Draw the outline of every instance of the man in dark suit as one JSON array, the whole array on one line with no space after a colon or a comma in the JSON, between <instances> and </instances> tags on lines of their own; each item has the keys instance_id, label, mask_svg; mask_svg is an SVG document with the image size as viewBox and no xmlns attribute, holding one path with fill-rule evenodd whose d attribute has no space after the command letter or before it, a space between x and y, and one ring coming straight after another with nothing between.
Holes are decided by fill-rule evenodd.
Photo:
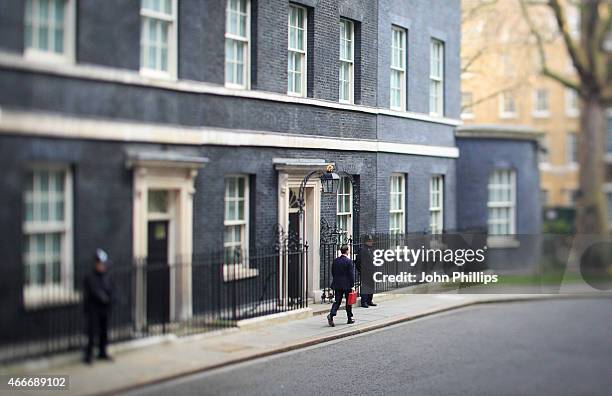
<instances>
[{"instance_id":1,"label":"man in dark suit","mask_svg":"<svg viewBox=\"0 0 612 396\"><path fill-rule=\"evenodd\" d=\"M331 327L335 326L333 318L337 313L342 301L343 297L348 300L348 295L353 289L355 281L354 266L353 262L348 256L349 249L347 245L343 245L340 250L342 255L334 259L332 266L332 280L331 287L334 291L335 299L330 312L327 316L328 323ZM348 319L347 323L351 324L355 322L353 318L352 306L347 304L346 309Z\"/></svg>"},{"instance_id":2,"label":"man in dark suit","mask_svg":"<svg viewBox=\"0 0 612 396\"><path fill-rule=\"evenodd\" d=\"M357 271L360 273L361 284L360 289L361 307L365 308L378 305L373 302L373 297L375 286L373 275L374 277L373 252L373 239L372 235L368 234L364 238L364 245L359 254L356 264Z\"/></svg>"}]
</instances>

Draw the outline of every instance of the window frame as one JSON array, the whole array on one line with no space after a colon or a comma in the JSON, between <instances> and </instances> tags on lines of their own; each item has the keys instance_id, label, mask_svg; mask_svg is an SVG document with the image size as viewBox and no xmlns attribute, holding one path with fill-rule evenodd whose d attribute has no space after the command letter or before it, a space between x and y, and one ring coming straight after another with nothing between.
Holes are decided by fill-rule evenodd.
<instances>
[{"instance_id":1,"label":"window frame","mask_svg":"<svg viewBox=\"0 0 612 396\"><path fill-rule=\"evenodd\" d=\"M546 118L550 116L550 91L546 88L536 88L534 91L533 101L534 99L533 108L533 117L538 118ZM540 93L545 93L545 99L546 109L540 109Z\"/></svg>"},{"instance_id":2,"label":"window frame","mask_svg":"<svg viewBox=\"0 0 612 396\"><path fill-rule=\"evenodd\" d=\"M608 156L612 153L612 108L611 108L607 110L607 116L605 117L606 129L605 141L606 146L605 151L605 155Z\"/></svg>"},{"instance_id":3,"label":"window frame","mask_svg":"<svg viewBox=\"0 0 612 396\"><path fill-rule=\"evenodd\" d=\"M171 17L167 14L143 8L143 0L140 0L140 36L139 47L140 51L139 56L139 73L146 77L162 79L177 79L178 61L178 0L170 0L172 11ZM147 68L142 64L143 38L143 19L145 18L160 20L171 23L168 34L168 52L167 57L168 67L168 71Z\"/></svg>"},{"instance_id":4,"label":"window frame","mask_svg":"<svg viewBox=\"0 0 612 396\"><path fill-rule=\"evenodd\" d=\"M538 150L538 162L540 165L544 165L544 164L548 165L550 162L551 152L550 154L551 149L549 141L550 139L548 134L544 134L539 142L541 149L542 150Z\"/></svg>"},{"instance_id":5,"label":"window frame","mask_svg":"<svg viewBox=\"0 0 612 396\"><path fill-rule=\"evenodd\" d=\"M487 232L489 237L504 238L516 234L517 198L516 170L509 168L495 168L489 175L487 187ZM491 201L492 179L493 175L498 172L508 172L510 176L510 184L508 185L510 188L510 201ZM504 208L509 209L509 218L507 219L508 229L508 234L500 234L491 232L491 210L496 208ZM503 184L496 184L499 186L506 186ZM498 187L499 191L502 188Z\"/></svg>"},{"instance_id":6,"label":"window frame","mask_svg":"<svg viewBox=\"0 0 612 396\"><path fill-rule=\"evenodd\" d=\"M461 95L462 102L461 119L474 119L475 117L474 112L473 97L473 93L468 91L469 92L462 92ZM464 106L464 98L466 97L469 96L469 106L467 105Z\"/></svg>"},{"instance_id":7,"label":"window frame","mask_svg":"<svg viewBox=\"0 0 612 396\"><path fill-rule=\"evenodd\" d=\"M518 116L517 106L515 98L512 92L507 91L499 93L499 117L503 119L508 119L517 118ZM508 111L506 108L506 97L511 98L514 109L513 111Z\"/></svg>"},{"instance_id":8,"label":"window frame","mask_svg":"<svg viewBox=\"0 0 612 396\"><path fill-rule=\"evenodd\" d=\"M227 55L225 52L227 48L227 44L224 48L224 81L225 87L237 89L243 89L247 90L250 89L251 81L251 21L251 0L238 0L239 2L243 1L246 2L246 37L243 37L227 32L227 24L228 14L230 11L230 1L227 0L226 4L225 17L226 17L224 39L226 44L228 40L239 41L245 44L243 51L244 51L243 56L244 61L243 68L243 78L244 84L239 84L231 82L228 82L228 77L226 73L227 67Z\"/></svg>"},{"instance_id":9,"label":"window frame","mask_svg":"<svg viewBox=\"0 0 612 396\"><path fill-rule=\"evenodd\" d=\"M25 240L29 235L61 233L60 248L60 283L46 283L42 285L29 285L25 283L25 277L22 289L23 300L25 308L36 308L43 305L56 305L77 302L80 295L75 291L74 284L74 231L73 172L69 165L54 163L32 163L26 169L25 174L40 172L62 172L64 176L64 220L60 223L56 221L54 225L51 221L30 222L26 221L25 206L28 198L25 183L22 193L22 205L24 205L24 214L22 220L22 238L24 244L22 252L22 269L26 271ZM31 201L36 201L34 195Z\"/></svg>"},{"instance_id":10,"label":"window frame","mask_svg":"<svg viewBox=\"0 0 612 396\"><path fill-rule=\"evenodd\" d=\"M570 88L565 88L565 113L567 117L573 118L578 117L580 113L579 96L577 91Z\"/></svg>"},{"instance_id":11,"label":"window frame","mask_svg":"<svg viewBox=\"0 0 612 396\"><path fill-rule=\"evenodd\" d=\"M445 44L442 40L431 38L430 45L430 71L429 101L430 105L429 112L430 116L437 117L444 117L445 109L445 100L444 96L445 88L445 69L444 65L445 59ZM434 54L438 52L435 47L439 48L439 53L440 57L437 63L439 66L439 76L433 74ZM436 108L432 108L432 99L434 91L436 91Z\"/></svg>"},{"instance_id":12,"label":"window frame","mask_svg":"<svg viewBox=\"0 0 612 396\"><path fill-rule=\"evenodd\" d=\"M26 42L26 35L25 31L28 27L27 22L28 18L24 4L23 23L24 36L23 41L23 57L29 60L53 63L75 63L76 31L76 0L63 0L64 2L63 52L58 53L28 46ZM38 4L40 0L30 0L34 3Z\"/></svg>"},{"instance_id":13,"label":"window frame","mask_svg":"<svg viewBox=\"0 0 612 396\"><path fill-rule=\"evenodd\" d=\"M405 174L399 173L392 173L390 177L389 186L389 231L390 234L404 234L406 231L406 178ZM398 229L391 228L391 220L392 216L397 214L401 214L400 219L401 219L400 224L401 227ZM393 195L399 195L400 197L401 209L392 209ZM402 191L398 192L393 192L393 182L394 178L399 178L400 182L399 185Z\"/></svg>"},{"instance_id":14,"label":"window frame","mask_svg":"<svg viewBox=\"0 0 612 396\"><path fill-rule=\"evenodd\" d=\"M336 221L339 228L341 222L340 219L342 217L347 217L347 229L343 230L345 234L347 239L352 236L353 232L353 184L348 176L343 176L340 178L340 182L336 196ZM345 197L348 196L349 200L349 211L340 212L340 207L341 197ZM349 190L346 194L345 187L347 184L348 186Z\"/></svg>"},{"instance_id":15,"label":"window frame","mask_svg":"<svg viewBox=\"0 0 612 396\"><path fill-rule=\"evenodd\" d=\"M298 97L307 97L307 73L308 39L307 41L308 33L308 12L307 8L293 3L289 3L288 22L288 32L287 37L288 41L287 48L288 59L287 60L287 95ZM299 12L303 13L303 50L295 49L291 48L290 39L290 29L295 28L300 29L300 27L291 25L291 9L301 10ZM301 64L301 77L300 81L301 85L301 92L290 91L289 88L290 75L289 64L289 57L295 53L300 54L302 59Z\"/></svg>"},{"instance_id":16,"label":"window frame","mask_svg":"<svg viewBox=\"0 0 612 396\"><path fill-rule=\"evenodd\" d=\"M444 230L444 175L434 175L430 178L429 195L429 232L432 234L442 234ZM439 205L434 205L434 195L438 195L438 201ZM436 224L434 224L434 217L438 218ZM433 215L437 213L437 217Z\"/></svg>"},{"instance_id":17,"label":"window frame","mask_svg":"<svg viewBox=\"0 0 612 396\"><path fill-rule=\"evenodd\" d=\"M389 86L390 92L389 90L390 95L389 106L391 110L400 111L406 111L407 107L407 91L406 87L407 71L407 40L408 34L407 29L396 25L392 25L391 34L391 50ZM394 72L400 73L400 106L393 106L393 93L394 89L391 81L393 77ZM399 59L402 59L402 66L393 66L394 51L400 51ZM395 33L400 33L402 47L396 47L394 44Z\"/></svg>"},{"instance_id":18,"label":"window frame","mask_svg":"<svg viewBox=\"0 0 612 396\"><path fill-rule=\"evenodd\" d=\"M578 147L578 137L577 133L573 132L566 132L566 163L570 166L577 166L578 162L578 154L579 156Z\"/></svg>"},{"instance_id":19,"label":"window frame","mask_svg":"<svg viewBox=\"0 0 612 396\"><path fill-rule=\"evenodd\" d=\"M606 204L608 208L608 218L606 219L608 223L608 227L612 230L612 191L608 190L606 192L605 190L606 200Z\"/></svg>"},{"instance_id":20,"label":"window frame","mask_svg":"<svg viewBox=\"0 0 612 396\"><path fill-rule=\"evenodd\" d=\"M349 34L349 38L347 39L340 34L339 77L339 102L341 103L354 104L354 86L355 42L355 35L354 22L346 18L340 18L340 29L344 23L344 31L347 32L347 26L351 28L348 30ZM341 88L343 80L340 77L343 64L348 64L349 71L348 82L349 90L348 95L348 99L343 99L341 96ZM343 40L350 42L351 59L343 59L341 49ZM343 32L341 28L339 32Z\"/></svg>"},{"instance_id":21,"label":"window frame","mask_svg":"<svg viewBox=\"0 0 612 396\"><path fill-rule=\"evenodd\" d=\"M224 176L224 204L223 223L224 227L223 234L223 277L225 282L233 281L258 276L259 270L255 268L251 268L249 264L249 245L250 213L250 176L247 174L229 174ZM244 182L244 198L242 199L244 203L244 220L230 220L226 219L228 196L227 194L228 190L227 183L229 179L242 179ZM241 233L241 250L245 252L241 258L240 262L230 263L225 262L225 250L229 244L235 247L235 242L227 242L225 239L225 232L227 227L234 227L237 226L242 226Z\"/></svg>"}]
</instances>

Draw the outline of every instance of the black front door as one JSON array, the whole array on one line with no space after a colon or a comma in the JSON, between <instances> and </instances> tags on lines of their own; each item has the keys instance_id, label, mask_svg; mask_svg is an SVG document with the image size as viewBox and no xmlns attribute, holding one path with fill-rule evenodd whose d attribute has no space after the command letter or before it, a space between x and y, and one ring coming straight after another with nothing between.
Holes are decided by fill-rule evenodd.
<instances>
[{"instance_id":1,"label":"black front door","mask_svg":"<svg viewBox=\"0 0 612 396\"><path fill-rule=\"evenodd\" d=\"M168 262L168 220L148 221L148 238L147 265L146 269L147 273L146 279L147 285L147 324L153 324L168 323L170 315L170 290L169 286L170 276Z\"/></svg>"},{"instance_id":2,"label":"black front door","mask_svg":"<svg viewBox=\"0 0 612 396\"><path fill-rule=\"evenodd\" d=\"M288 240L288 297L297 303L296 299L301 298L302 291L300 287L302 275L302 268L301 263L302 261L300 237L300 216L298 212L289 212Z\"/></svg>"}]
</instances>

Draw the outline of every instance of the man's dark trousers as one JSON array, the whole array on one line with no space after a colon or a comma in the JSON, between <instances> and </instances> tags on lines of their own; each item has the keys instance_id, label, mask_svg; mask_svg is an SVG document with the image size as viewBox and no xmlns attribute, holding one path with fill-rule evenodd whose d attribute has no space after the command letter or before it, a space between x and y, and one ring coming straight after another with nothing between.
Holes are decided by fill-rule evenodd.
<instances>
[{"instance_id":1,"label":"man's dark trousers","mask_svg":"<svg viewBox=\"0 0 612 396\"><path fill-rule=\"evenodd\" d=\"M373 294L360 294L361 302L362 305L371 303L373 300Z\"/></svg>"},{"instance_id":2,"label":"man's dark trousers","mask_svg":"<svg viewBox=\"0 0 612 396\"><path fill-rule=\"evenodd\" d=\"M350 289L348 290L334 290L335 301L332 305L330 313L332 317L336 316L338 310L341 304L343 297L348 301L348 295L351 291ZM346 307L347 316L349 319L353 317L352 309L352 305L347 304Z\"/></svg>"},{"instance_id":3,"label":"man's dark trousers","mask_svg":"<svg viewBox=\"0 0 612 396\"><path fill-rule=\"evenodd\" d=\"M109 312L104 310L98 311L91 311L87 313L86 322L86 328L88 339L87 347L85 353L86 359L91 359L95 341L95 336L97 332L99 344L98 345L99 349L98 356L103 357L107 357L108 329L108 320Z\"/></svg>"}]
</instances>

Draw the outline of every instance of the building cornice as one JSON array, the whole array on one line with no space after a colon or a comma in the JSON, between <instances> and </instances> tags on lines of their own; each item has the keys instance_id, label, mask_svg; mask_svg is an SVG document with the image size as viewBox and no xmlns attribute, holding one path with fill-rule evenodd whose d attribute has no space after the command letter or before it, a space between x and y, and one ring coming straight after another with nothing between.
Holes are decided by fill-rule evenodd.
<instances>
[{"instance_id":1,"label":"building cornice","mask_svg":"<svg viewBox=\"0 0 612 396\"><path fill-rule=\"evenodd\" d=\"M183 92L272 101L280 103L300 104L339 110L344 110L377 115L383 115L433 123L452 126L462 125L462 120L442 117L434 117L417 112L399 111L362 105L348 104L319 99L289 96L285 94L266 91L233 89L211 83L189 80L165 78L154 78L145 76L136 71L86 64L62 63L45 62L25 59L18 54L0 51L0 68L32 72L73 78L108 82L112 83L146 87Z\"/></svg>"},{"instance_id":2,"label":"building cornice","mask_svg":"<svg viewBox=\"0 0 612 396\"><path fill-rule=\"evenodd\" d=\"M544 136L544 132L539 130L524 126L485 124L480 125L466 125L458 127L456 131L456 137L463 138L480 138L497 139L520 140L524 140L539 141Z\"/></svg>"},{"instance_id":3,"label":"building cornice","mask_svg":"<svg viewBox=\"0 0 612 396\"><path fill-rule=\"evenodd\" d=\"M375 140L279 133L264 131L243 130L208 127L190 127L179 125L157 124L129 121L86 118L49 113L35 112L0 108L0 135L37 136L108 141L135 142L200 146L204 145L265 147L280 148L330 150L404 154L451 158L459 158L459 148L452 146L438 146L387 142Z\"/></svg>"}]
</instances>

